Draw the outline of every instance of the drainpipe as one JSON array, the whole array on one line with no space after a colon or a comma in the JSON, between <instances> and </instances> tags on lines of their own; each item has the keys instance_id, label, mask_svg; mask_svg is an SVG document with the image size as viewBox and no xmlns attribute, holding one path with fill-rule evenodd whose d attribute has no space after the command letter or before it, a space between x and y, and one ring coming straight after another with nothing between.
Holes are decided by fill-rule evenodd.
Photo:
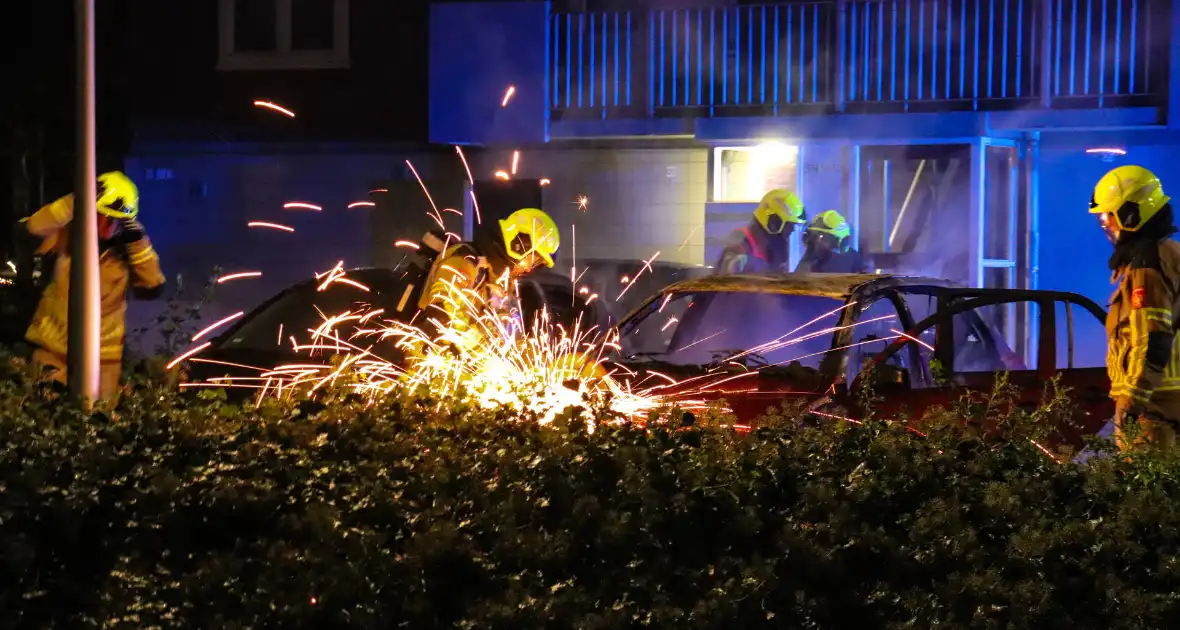
<instances>
[{"instance_id":1,"label":"drainpipe","mask_svg":"<svg viewBox=\"0 0 1180 630\"><path fill-rule=\"evenodd\" d=\"M1041 71L1040 82L1040 106L1045 109L1050 109L1052 105L1052 98L1051 91L1052 83L1051 79L1054 71L1053 58L1053 35L1054 31L1053 14L1053 2L1049 0L1041 0L1042 16L1040 34L1040 67Z\"/></svg>"},{"instance_id":2,"label":"drainpipe","mask_svg":"<svg viewBox=\"0 0 1180 630\"><path fill-rule=\"evenodd\" d=\"M1022 284L1024 288L1033 290L1038 289L1040 236L1039 229L1039 131L1030 131L1023 134L1021 150L1021 180L1025 220L1024 259ZM1027 344L1024 352L1026 365L1032 365L1033 354L1039 346L1039 316L1036 305L1032 303L1025 303L1026 334Z\"/></svg>"},{"instance_id":3,"label":"drainpipe","mask_svg":"<svg viewBox=\"0 0 1180 630\"><path fill-rule=\"evenodd\" d=\"M1180 68L1180 16L1180 2L1171 1L1170 20L1168 35L1170 40L1169 53L1169 62L1174 77L1176 73L1176 69ZM1167 123L1169 130L1175 130L1180 129L1180 80L1168 80Z\"/></svg>"},{"instance_id":4,"label":"drainpipe","mask_svg":"<svg viewBox=\"0 0 1180 630\"><path fill-rule=\"evenodd\" d=\"M837 52L834 71L833 110L838 113L843 113L845 109L845 79L847 38L846 31L846 0L836 0L837 11L836 30Z\"/></svg>"}]
</instances>

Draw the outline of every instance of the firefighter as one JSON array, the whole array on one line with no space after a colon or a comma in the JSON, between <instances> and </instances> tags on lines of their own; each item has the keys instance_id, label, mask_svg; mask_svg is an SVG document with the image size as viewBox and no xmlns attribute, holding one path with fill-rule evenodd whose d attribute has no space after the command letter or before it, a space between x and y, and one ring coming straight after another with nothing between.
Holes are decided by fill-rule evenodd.
<instances>
[{"instance_id":1,"label":"firefighter","mask_svg":"<svg viewBox=\"0 0 1180 630\"><path fill-rule=\"evenodd\" d=\"M154 299L163 293L166 280L144 228L138 221L138 193L135 184L121 172L110 172L99 176L97 206L98 213L100 300L100 398L106 400L118 394L122 363L128 288L140 299ZM33 363L50 372L55 380L66 381L68 327L67 322L70 268L69 235L74 209L73 194L57 199L22 221L28 233L41 240L37 255L57 254L52 279L43 294L25 338L34 346Z\"/></svg>"},{"instance_id":2,"label":"firefighter","mask_svg":"<svg viewBox=\"0 0 1180 630\"><path fill-rule=\"evenodd\" d=\"M785 189L777 189L769 192L764 196L755 210L749 225L734 231L730 236L715 269L717 274L788 272L788 239L797 225L806 223L806 213L801 200L795 193Z\"/></svg>"},{"instance_id":3,"label":"firefighter","mask_svg":"<svg viewBox=\"0 0 1180 630\"><path fill-rule=\"evenodd\" d=\"M1180 307L1180 244L1169 237L1176 232L1172 208L1159 180L1154 174L1140 166L1121 166L1110 171L1098 181L1090 201L1090 213L1098 216L1101 226L1114 247L1109 263L1116 290L1112 297L1106 324L1108 340L1107 367L1111 382L1110 396L1115 402L1115 440L1123 450L1147 444L1168 448L1174 446L1180 410L1180 352L1175 342L1174 329Z\"/></svg>"},{"instance_id":4,"label":"firefighter","mask_svg":"<svg viewBox=\"0 0 1180 630\"><path fill-rule=\"evenodd\" d=\"M462 344L477 344L480 334L470 326L470 310L464 303L463 289L473 291L478 297L476 304L479 309L489 309L507 317L509 322L519 325L521 320L518 306L515 299L514 280L543 265L552 268L560 240L557 224L540 209L526 208L514 212L505 219L478 228L473 242L462 242L451 245L440 239L437 234L427 234L420 250L436 254L426 278L425 288L419 300L419 309L442 308Z\"/></svg>"},{"instance_id":5,"label":"firefighter","mask_svg":"<svg viewBox=\"0 0 1180 630\"><path fill-rule=\"evenodd\" d=\"M826 210L813 218L804 231L803 239L805 251L795 271L799 273L860 273L865 271L866 267L860 253L852 247L851 230L845 219L836 210Z\"/></svg>"}]
</instances>

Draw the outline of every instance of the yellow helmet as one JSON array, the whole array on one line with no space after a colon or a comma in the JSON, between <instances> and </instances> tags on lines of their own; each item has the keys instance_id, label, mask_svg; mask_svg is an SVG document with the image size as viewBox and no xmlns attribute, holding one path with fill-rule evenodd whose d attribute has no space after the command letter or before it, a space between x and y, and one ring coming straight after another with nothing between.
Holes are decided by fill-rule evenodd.
<instances>
[{"instance_id":1,"label":"yellow helmet","mask_svg":"<svg viewBox=\"0 0 1180 630\"><path fill-rule=\"evenodd\" d=\"M559 248L560 242L558 227L551 217L540 209L526 208L515 211L507 218L499 221L508 256L514 260L521 260L531 253L536 253L551 269L554 265L553 257Z\"/></svg>"},{"instance_id":2,"label":"yellow helmet","mask_svg":"<svg viewBox=\"0 0 1180 630\"><path fill-rule=\"evenodd\" d=\"M833 249L840 252L848 251L850 244L851 229L844 217L834 210L829 209L815 216L806 228L803 241L808 242L823 235L829 236L834 240Z\"/></svg>"},{"instance_id":3,"label":"yellow helmet","mask_svg":"<svg viewBox=\"0 0 1180 630\"><path fill-rule=\"evenodd\" d=\"M833 236L839 239L848 238L851 234L851 230L845 219L836 211L830 209L819 214L810 222L805 231L826 234Z\"/></svg>"},{"instance_id":4,"label":"yellow helmet","mask_svg":"<svg viewBox=\"0 0 1180 630\"><path fill-rule=\"evenodd\" d=\"M1136 232L1164 206L1169 202L1169 197L1163 193L1161 182L1155 174L1140 166L1129 165L1117 167L1105 174L1096 185L1090 201L1089 213L1107 215L1110 219L1103 218L1104 223L1109 220L1113 222L1118 231Z\"/></svg>"},{"instance_id":5,"label":"yellow helmet","mask_svg":"<svg viewBox=\"0 0 1180 630\"><path fill-rule=\"evenodd\" d=\"M138 193L136 185L123 172L115 171L102 174L98 178L98 185L97 210L100 214L117 219L134 219L138 213Z\"/></svg>"},{"instance_id":6,"label":"yellow helmet","mask_svg":"<svg viewBox=\"0 0 1180 630\"><path fill-rule=\"evenodd\" d=\"M754 212L755 218L764 230L771 234L781 234L787 223L801 224L806 222L806 213L802 202L796 193L785 189L775 189L765 194Z\"/></svg>"}]
</instances>

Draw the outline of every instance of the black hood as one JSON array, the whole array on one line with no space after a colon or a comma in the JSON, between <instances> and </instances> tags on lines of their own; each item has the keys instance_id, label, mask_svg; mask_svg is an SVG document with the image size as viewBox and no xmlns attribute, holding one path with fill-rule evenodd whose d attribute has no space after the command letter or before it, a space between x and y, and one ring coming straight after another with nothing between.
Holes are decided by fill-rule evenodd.
<instances>
[{"instance_id":1,"label":"black hood","mask_svg":"<svg viewBox=\"0 0 1180 630\"><path fill-rule=\"evenodd\" d=\"M1166 204L1136 232L1122 231L1109 260L1109 267L1114 270L1130 265L1136 268L1145 268L1160 269L1158 241L1167 238L1178 231L1174 224L1172 208L1170 204Z\"/></svg>"}]
</instances>

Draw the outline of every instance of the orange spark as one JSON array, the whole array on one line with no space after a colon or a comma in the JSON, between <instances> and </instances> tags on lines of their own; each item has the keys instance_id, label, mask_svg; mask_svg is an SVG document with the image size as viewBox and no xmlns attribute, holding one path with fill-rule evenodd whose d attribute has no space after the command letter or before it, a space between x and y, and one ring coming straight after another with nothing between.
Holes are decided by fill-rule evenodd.
<instances>
[{"instance_id":1,"label":"orange spark","mask_svg":"<svg viewBox=\"0 0 1180 630\"><path fill-rule=\"evenodd\" d=\"M370 288L360 283L344 277L339 277L334 280L334 282L343 283L348 284L366 292L371 292Z\"/></svg>"},{"instance_id":2,"label":"orange spark","mask_svg":"<svg viewBox=\"0 0 1180 630\"><path fill-rule=\"evenodd\" d=\"M443 224L438 208L428 190L424 182L411 162L408 160L404 160L424 192L434 212L437 217L433 217L440 225L441 228Z\"/></svg>"},{"instance_id":3,"label":"orange spark","mask_svg":"<svg viewBox=\"0 0 1180 630\"><path fill-rule=\"evenodd\" d=\"M509 174L503 170L498 170L494 172L494 176L499 179L504 180L509 180L510 178Z\"/></svg>"},{"instance_id":4,"label":"orange spark","mask_svg":"<svg viewBox=\"0 0 1180 630\"><path fill-rule=\"evenodd\" d=\"M929 344L917 338L907 334L901 331L897 330L891 328L890 331L901 337L911 340L923 346L932 352L934 352L934 348Z\"/></svg>"},{"instance_id":5,"label":"orange spark","mask_svg":"<svg viewBox=\"0 0 1180 630\"><path fill-rule=\"evenodd\" d=\"M189 350L176 358L166 366L166 369L171 369L185 360L202 351L211 346L211 342L205 342L205 343Z\"/></svg>"},{"instance_id":6,"label":"orange spark","mask_svg":"<svg viewBox=\"0 0 1180 630\"><path fill-rule=\"evenodd\" d=\"M307 209L317 211L322 211L322 207L312 204L304 202L287 202L282 206L286 209Z\"/></svg>"},{"instance_id":7,"label":"orange spark","mask_svg":"<svg viewBox=\"0 0 1180 630\"><path fill-rule=\"evenodd\" d=\"M551 180L547 178L542 178L538 181L540 186L545 186L550 184Z\"/></svg>"},{"instance_id":8,"label":"orange spark","mask_svg":"<svg viewBox=\"0 0 1180 630\"><path fill-rule=\"evenodd\" d=\"M224 318L216 322L194 335L190 340L194 342L221 326L244 315L244 311L239 311L239 312Z\"/></svg>"},{"instance_id":9,"label":"orange spark","mask_svg":"<svg viewBox=\"0 0 1180 630\"><path fill-rule=\"evenodd\" d=\"M288 226L275 223L256 221L248 222L248 227L274 229L289 232L295 232L294 228Z\"/></svg>"},{"instance_id":10,"label":"orange spark","mask_svg":"<svg viewBox=\"0 0 1180 630\"><path fill-rule=\"evenodd\" d=\"M481 224L481 219L479 207L474 192L474 180L467 161L461 148L457 144L455 148L460 158L468 177L470 183L472 187L470 194L476 216L476 223L477 225Z\"/></svg>"},{"instance_id":11,"label":"orange spark","mask_svg":"<svg viewBox=\"0 0 1180 630\"><path fill-rule=\"evenodd\" d=\"M388 189L382 188L377 188L379 189L374 189L370 191L369 190L370 194L377 193L385 193L389 192Z\"/></svg>"},{"instance_id":12,"label":"orange spark","mask_svg":"<svg viewBox=\"0 0 1180 630\"><path fill-rule=\"evenodd\" d=\"M588 196L582 195L577 198L576 203L578 205L578 209L583 211L587 209L588 203Z\"/></svg>"},{"instance_id":13,"label":"orange spark","mask_svg":"<svg viewBox=\"0 0 1180 630\"><path fill-rule=\"evenodd\" d=\"M250 272L243 272L226 275L218 278L217 281L218 284L224 283L232 280L244 278L257 277L262 277L262 271L252 271Z\"/></svg>"},{"instance_id":14,"label":"orange spark","mask_svg":"<svg viewBox=\"0 0 1180 630\"><path fill-rule=\"evenodd\" d=\"M518 171L519 162L520 158L520 152L517 150L513 152L511 170L511 174L516 175Z\"/></svg>"},{"instance_id":15,"label":"orange spark","mask_svg":"<svg viewBox=\"0 0 1180 630\"><path fill-rule=\"evenodd\" d=\"M367 201L359 201L351 203L347 206L349 209L361 207L375 207L375 202Z\"/></svg>"},{"instance_id":16,"label":"orange spark","mask_svg":"<svg viewBox=\"0 0 1180 630\"><path fill-rule=\"evenodd\" d=\"M515 92L515 85L509 85L502 99L501 106L506 107L511 99Z\"/></svg>"},{"instance_id":17,"label":"orange spark","mask_svg":"<svg viewBox=\"0 0 1180 630\"><path fill-rule=\"evenodd\" d=\"M260 100L256 100L252 103L257 107L260 107L269 109L283 114L291 118L295 118L296 114L292 111L276 104L272 102Z\"/></svg>"},{"instance_id":18,"label":"orange spark","mask_svg":"<svg viewBox=\"0 0 1180 630\"><path fill-rule=\"evenodd\" d=\"M415 250L419 250L420 248L419 244L410 241L400 240L395 242L395 247L402 247L411 248Z\"/></svg>"}]
</instances>

